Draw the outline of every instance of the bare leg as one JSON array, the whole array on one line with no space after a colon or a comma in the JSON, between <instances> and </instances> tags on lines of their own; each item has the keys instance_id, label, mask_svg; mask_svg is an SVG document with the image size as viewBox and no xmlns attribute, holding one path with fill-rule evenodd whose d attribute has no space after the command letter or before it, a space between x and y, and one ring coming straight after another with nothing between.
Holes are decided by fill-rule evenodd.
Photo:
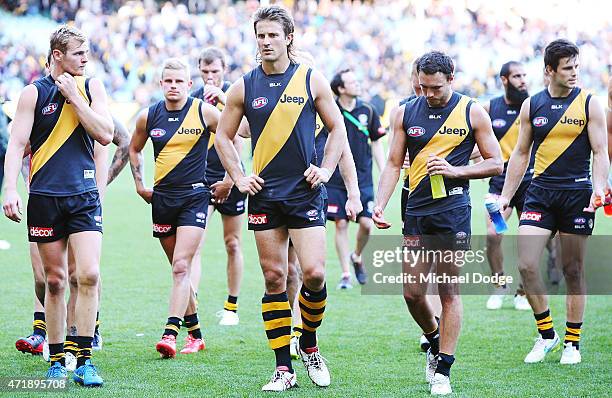
<instances>
[{"instance_id":1,"label":"bare leg","mask_svg":"<svg viewBox=\"0 0 612 398\"><path fill-rule=\"evenodd\" d=\"M539 262L544 249L551 234L550 230L528 225L519 226L518 244L519 260L519 269L523 285L529 302L535 314L540 314L548 309L548 299L542 279L539 270Z\"/></svg>"},{"instance_id":2,"label":"bare leg","mask_svg":"<svg viewBox=\"0 0 612 398\"><path fill-rule=\"evenodd\" d=\"M356 256L360 259L361 254L367 243L370 235L373 224L372 219L367 217L360 217L358 221L359 225L358 231L357 233L356 248L354 252Z\"/></svg>"},{"instance_id":3,"label":"bare leg","mask_svg":"<svg viewBox=\"0 0 612 398\"><path fill-rule=\"evenodd\" d=\"M339 261L341 266L342 272L342 277L350 276L349 259L349 253L350 253L348 237L348 231L349 225L348 220L340 219L335 221L336 230L335 231L335 241L336 249Z\"/></svg>"},{"instance_id":4,"label":"bare leg","mask_svg":"<svg viewBox=\"0 0 612 398\"><path fill-rule=\"evenodd\" d=\"M224 239L227 256L227 279L229 295L237 297L239 296L244 264L244 261L241 249L241 231L243 219L243 215L235 216L230 216L222 215L223 228L224 234Z\"/></svg>"},{"instance_id":5,"label":"bare leg","mask_svg":"<svg viewBox=\"0 0 612 398\"><path fill-rule=\"evenodd\" d=\"M199 290L199 287L201 279L201 250L206 240L208 228L208 224L214 211L214 206L209 204L208 208L207 227L204 231L200 243L197 248L192 260L190 277L192 288L196 295ZM172 264L171 257L170 255L169 259Z\"/></svg>"},{"instance_id":6,"label":"bare leg","mask_svg":"<svg viewBox=\"0 0 612 398\"><path fill-rule=\"evenodd\" d=\"M59 344L64 342L64 333L66 317L65 291L67 279L66 250L66 239L62 239L54 242L37 244L40 255L44 266L46 283L45 303L47 332L47 336L49 344Z\"/></svg>"},{"instance_id":7,"label":"bare leg","mask_svg":"<svg viewBox=\"0 0 612 398\"><path fill-rule=\"evenodd\" d=\"M568 295L566 296L567 318L567 322L578 323L582 323L586 304L586 281L584 275L584 260L586 252L586 248L587 236L561 233L560 238L562 257L563 271L567 287Z\"/></svg>"}]
</instances>

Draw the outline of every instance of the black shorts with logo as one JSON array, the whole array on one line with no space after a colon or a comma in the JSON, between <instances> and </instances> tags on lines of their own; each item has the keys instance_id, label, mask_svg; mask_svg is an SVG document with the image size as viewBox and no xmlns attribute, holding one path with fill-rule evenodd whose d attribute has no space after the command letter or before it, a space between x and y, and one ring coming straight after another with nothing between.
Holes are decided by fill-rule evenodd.
<instances>
[{"instance_id":1,"label":"black shorts with logo","mask_svg":"<svg viewBox=\"0 0 612 398\"><path fill-rule=\"evenodd\" d=\"M515 208L519 212L523 211L527 189L528 189L531 183L531 180L525 180L527 181L522 181L513 197L510 201L509 206ZM503 182L499 183L491 179L489 183L489 193L497 196L501 195L503 187Z\"/></svg>"},{"instance_id":2,"label":"black shorts with logo","mask_svg":"<svg viewBox=\"0 0 612 398\"><path fill-rule=\"evenodd\" d=\"M326 202L322 190L317 190L300 197L275 201L258 199L257 196L251 196L248 201L248 229L256 231L268 230L284 226L290 229L297 229L314 227L319 226L325 226L325 208Z\"/></svg>"},{"instance_id":3,"label":"black shorts with logo","mask_svg":"<svg viewBox=\"0 0 612 398\"><path fill-rule=\"evenodd\" d=\"M95 190L76 195L68 196L52 196L36 194L30 194L27 206L28 237L30 242L53 242L67 237L72 234L85 231L95 231L102 232L102 210L98 192Z\"/></svg>"},{"instance_id":4,"label":"black shorts with logo","mask_svg":"<svg viewBox=\"0 0 612 398\"><path fill-rule=\"evenodd\" d=\"M557 231L573 234L582 235L591 235L593 230L594 224L595 213L587 212L582 210L589 206L590 200L592 193L592 189L559 190L544 188L531 184L527 192L524 209L521 215L519 225L529 225L551 230L553 234Z\"/></svg>"},{"instance_id":5,"label":"black shorts with logo","mask_svg":"<svg viewBox=\"0 0 612 398\"><path fill-rule=\"evenodd\" d=\"M426 240L429 239L436 248L465 250L469 250L470 246L471 228L471 205L459 207L435 214L418 216L414 215L406 215L403 227L403 235L406 237L422 237Z\"/></svg>"},{"instance_id":6,"label":"black shorts with logo","mask_svg":"<svg viewBox=\"0 0 612 398\"><path fill-rule=\"evenodd\" d=\"M209 204L213 206L220 214L230 216L237 216L245 213L245 206L247 195L240 192L237 187L233 186L231 190L230 194L227 200L220 204L215 203L214 199L211 194L211 196Z\"/></svg>"},{"instance_id":7,"label":"black shorts with logo","mask_svg":"<svg viewBox=\"0 0 612 398\"><path fill-rule=\"evenodd\" d=\"M201 191L187 196L182 196L178 197L157 192L153 192L152 203L153 236L158 238L170 236L175 234L177 227L184 226L193 226L205 229L207 218L208 206L210 199L210 192L206 191Z\"/></svg>"},{"instance_id":8,"label":"black shorts with logo","mask_svg":"<svg viewBox=\"0 0 612 398\"><path fill-rule=\"evenodd\" d=\"M348 200L348 192L344 189L333 187L326 187L328 198L327 219L333 221L343 219L348 219L345 208L345 206ZM374 191L372 186L368 187L360 188L360 198L363 209L357 216L357 220L362 217L372 218L372 214L374 205Z\"/></svg>"}]
</instances>

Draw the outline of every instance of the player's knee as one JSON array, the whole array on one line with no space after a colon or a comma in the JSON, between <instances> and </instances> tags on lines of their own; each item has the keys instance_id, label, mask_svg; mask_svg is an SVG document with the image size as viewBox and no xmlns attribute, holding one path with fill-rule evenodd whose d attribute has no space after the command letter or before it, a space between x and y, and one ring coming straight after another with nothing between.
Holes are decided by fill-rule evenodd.
<instances>
[{"instance_id":1,"label":"player's knee","mask_svg":"<svg viewBox=\"0 0 612 398\"><path fill-rule=\"evenodd\" d=\"M425 300L425 292L423 291L418 290L414 289L404 289L403 293L404 299L407 305L418 304L416 303L424 302Z\"/></svg>"},{"instance_id":2,"label":"player's knee","mask_svg":"<svg viewBox=\"0 0 612 398\"><path fill-rule=\"evenodd\" d=\"M50 295L63 295L66 287L66 276L62 273L48 273L47 278L46 285L48 286L48 290Z\"/></svg>"},{"instance_id":3,"label":"player's knee","mask_svg":"<svg viewBox=\"0 0 612 398\"><path fill-rule=\"evenodd\" d=\"M367 217L361 217L359 220L359 224L362 231L368 234L370 233L372 229L373 223L372 219Z\"/></svg>"},{"instance_id":4,"label":"player's knee","mask_svg":"<svg viewBox=\"0 0 612 398\"><path fill-rule=\"evenodd\" d=\"M521 276L524 280L531 280L536 277L539 271L538 269L538 265L535 261L529 260L521 260L518 265L518 269Z\"/></svg>"},{"instance_id":5,"label":"player's knee","mask_svg":"<svg viewBox=\"0 0 612 398\"><path fill-rule=\"evenodd\" d=\"M440 295L439 295L441 306L444 307L451 306L460 302L460 298L458 286L449 287L440 290Z\"/></svg>"},{"instance_id":6,"label":"player's knee","mask_svg":"<svg viewBox=\"0 0 612 398\"><path fill-rule=\"evenodd\" d=\"M488 226L487 231L487 237L486 239L487 247L496 247L500 246L502 241L503 235L497 234L495 230Z\"/></svg>"},{"instance_id":7,"label":"player's knee","mask_svg":"<svg viewBox=\"0 0 612 398\"><path fill-rule=\"evenodd\" d=\"M230 236L232 237L227 237L225 240L225 245L226 251L229 257L233 257L237 256L241 253L240 250L240 242L238 238L234 236Z\"/></svg>"},{"instance_id":8,"label":"player's knee","mask_svg":"<svg viewBox=\"0 0 612 398\"><path fill-rule=\"evenodd\" d=\"M563 272L566 282L571 283L571 281L579 281L583 279L584 275L583 271L583 267L581 263L577 261L572 262L563 264Z\"/></svg>"},{"instance_id":9,"label":"player's knee","mask_svg":"<svg viewBox=\"0 0 612 398\"><path fill-rule=\"evenodd\" d=\"M172 272L174 280L180 279L187 278L189 274L189 268L190 262L185 258L178 258L173 260L172 267Z\"/></svg>"},{"instance_id":10,"label":"player's knee","mask_svg":"<svg viewBox=\"0 0 612 398\"><path fill-rule=\"evenodd\" d=\"M340 220L336 220L335 226L336 224L336 230L339 232L343 232L347 231L349 226L348 221L349 220L341 219Z\"/></svg>"},{"instance_id":11,"label":"player's knee","mask_svg":"<svg viewBox=\"0 0 612 398\"><path fill-rule=\"evenodd\" d=\"M76 277L76 286L93 287L97 287L99 279L99 271L96 269L91 269L93 270L80 271ZM72 283L72 277L71 279L70 283Z\"/></svg>"},{"instance_id":12,"label":"player's knee","mask_svg":"<svg viewBox=\"0 0 612 398\"><path fill-rule=\"evenodd\" d=\"M314 290L318 290L322 287L325 282L325 272L323 267L313 267L307 270L304 270L303 275L303 281L306 286L310 289Z\"/></svg>"}]
</instances>

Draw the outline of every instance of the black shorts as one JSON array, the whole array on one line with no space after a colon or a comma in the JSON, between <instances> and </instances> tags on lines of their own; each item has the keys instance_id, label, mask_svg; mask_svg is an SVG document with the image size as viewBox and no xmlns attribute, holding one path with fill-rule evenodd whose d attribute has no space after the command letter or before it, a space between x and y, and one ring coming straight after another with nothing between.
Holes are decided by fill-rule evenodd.
<instances>
[{"instance_id":1,"label":"black shorts","mask_svg":"<svg viewBox=\"0 0 612 398\"><path fill-rule=\"evenodd\" d=\"M184 226L193 226L205 229L206 225L209 200L210 200L210 192L202 191L191 195L183 197L174 197L154 192L151 205L152 205L153 236L158 238L170 236L175 234L177 227Z\"/></svg>"},{"instance_id":2,"label":"black shorts","mask_svg":"<svg viewBox=\"0 0 612 398\"><path fill-rule=\"evenodd\" d=\"M344 219L348 219L345 208L348 197L347 191L343 189L332 187L327 187L328 202L327 213L327 219L332 221ZM372 214L374 205L374 192L373 187L364 187L362 190L360 187L360 198L363 208L363 209L357 216L357 220L361 217L372 218Z\"/></svg>"},{"instance_id":3,"label":"black shorts","mask_svg":"<svg viewBox=\"0 0 612 398\"><path fill-rule=\"evenodd\" d=\"M523 211L527 190L531 184L531 180L522 181L513 197L510 201L509 206L515 208L519 212ZM494 180L490 180L489 187L489 193L497 196L501 195L503 187L503 182L500 187L500 183L490 183Z\"/></svg>"},{"instance_id":4,"label":"black shorts","mask_svg":"<svg viewBox=\"0 0 612 398\"><path fill-rule=\"evenodd\" d=\"M85 231L95 231L102 232L102 210L98 192L95 190L72 196L51 196L35 194L30 194L27 206L28 237L30 242L53 242L67 237L72 234Z\"/></svg>"},{"instance_id":5,"label":"black shorts","mask_svg":"<svg viewBox=\"0 0 612 398\"><path fill-rule=\"evenodd\" d=\"M247 195L242 193L234 186L231 190L230 194L227 200L220 204L215 203L211 194L209 205L210 203L220 214L230 216L237 216L245 213L245 204Z\"/></svg>"},{"instance_id":6,"label":"black shorts","mask_svg":"<svg viewBox=\"0 0 612 398\"><path fill-rule=\"evenodd\" d=\"M532 184L527 191L524 209L521 215L519 225L530 225L550 230L554 233L557 231L579 235L591 235L593 230L594 224L595 213L586 212L582 210L589 206L592 191L591 189L569 190L558 190L538 187Z\"/></svg>"},{"instance_id":7,"label":"black shorts","mask_svg":"<svg viewBox=\"0 0 612 398\"><path fill-rule=\"evenodd\" d=\"M321 226L325 226L325 200L320 190L301 197L275 201L259 199L255 196L251 196L248 201L248 229L256 231L268 230L284 226L290 229L297 229Z\"/></svg>"},{"instance_id":8,"label":"black shorts","mask_svg":"<svg viewBox=\"0 0 612 398\"><path fill-rule=\"evenodd\" d=\"M463 206L443 212L429 215L418 216L412 215L406 215L403 227L403 235L406 237L420 237L431 241L430 246L436 246L436 248L467 250L470 248L471 226L471 206Z\"/></svg>"}]
</instances>

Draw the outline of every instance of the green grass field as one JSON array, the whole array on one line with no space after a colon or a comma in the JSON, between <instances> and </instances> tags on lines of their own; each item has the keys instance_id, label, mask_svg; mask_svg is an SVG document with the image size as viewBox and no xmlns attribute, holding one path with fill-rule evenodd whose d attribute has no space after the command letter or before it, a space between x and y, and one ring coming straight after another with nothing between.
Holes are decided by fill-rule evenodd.
<instances>
[{"instance_id":1,"label":"green grass field","mask_svg":"<svg viewBox=\"0 0 612 398\"><path fill-rule=\"evenodd\" d=\"M260 311L263 282L257 259L253 235L244 228L245 271L239 303L240 326L231 328L218 326L215 313L221 309L226 295L225 258L219 216L215 215L209 225L209 239L203 252L203 276L200 288L200 319L207 345L206 352L170 360L160 360L154 346L159 339L166 318L171 279L168 265L157 240L150 235L150 209L135 193L130 175L127 169L109 188L104 209L105 230L102 266L103 289L101 307L101 329L104 340L104 350L93 355L106 382L102 389L88 390L72 386L66 396L176 397L191 396L259 396L261 387L272 374L275 356L267 347ZM504 310L493 312L484 310L486 296L466 296L464 300L464 322L452 375L455 397L610 397L612 337L612 301L606 296L589 297L582 342L583 364L571 367L559 366L560 352L549 355L545 363L528 366L522 362L536 335L532 313L514 311L508 298ZM363 296L359 288L340 292L334 289L341 273L333 245L333 227L328 225L328 310L319 333L321 351L328 360L333 384L323 391L310 382L301 363L295 363L301 388L284 395L304 397L429 396L429 390L423 375L425 356L418 351L417 339L420 333L407 311L401 296ZM31 332L33 285L28 256L25 225L12 223L3 217L0 221L1 238L13 243L12 250L0 252L1 277L0 284L0 377L43 377L47 365L42 359L16 352L14 340ZM474 234L484 234L483 196L486 188L484 182L474 182L472 188ZM562 335L565 319L564 297L551 298L551 307L557 331ZM399 234L399 189L390 206L387 217L395 222L389 233ZM612 235L612 220L598 214L596 233ZM42 393L0 393L6 396L38 396ZM510 227L516 229L514 217Z\"/></svg>"}]
</instances>

